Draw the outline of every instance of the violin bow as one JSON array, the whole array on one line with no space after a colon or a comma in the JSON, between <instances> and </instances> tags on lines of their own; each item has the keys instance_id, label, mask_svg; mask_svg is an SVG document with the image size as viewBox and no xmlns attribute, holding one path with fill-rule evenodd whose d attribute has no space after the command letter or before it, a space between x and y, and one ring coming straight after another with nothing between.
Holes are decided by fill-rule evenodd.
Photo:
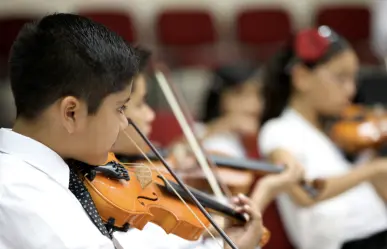
<instances>
[{"instance_id":1,"label":"violin bow","mask_svg":"<svg viewBox=\"0 0 387 249\"><path fill-rule=\"evenodd\" d=\"M199 147L199 153L204 154L207 164L207 165L199 163L199 165L202 169L207 168L212 168L212 173L216 179L218 184L221 188L226 196L230 198L232 195L231 191L218 175L216 168L218 166L212 158L207 154L199 140L194 131L194 127L195 121L188 107L187 103L182 96L181 92L178 91L176 87L167 80L164 73L160 71L156 71L161 74L160 75L164 77L164 80L166 84L166 89L170 88L171 96L175 98L177 105L177 107L181 109L181 113L183 118L187 121L189 132L191 133ZM192 143L189 143L190 148L194 152L196 159L198 154L193 149ZM178 124L182 127L182 122ZM161 81L159 84L163 82ZM208 178L206 174L207 180Z\"/></svg>"},{"instance_id":2,"label":"violin bow","mask_svg":"<svg viewBox=\"0 0 387 249\"><path fill-rule=\"evenodd\" d=\"M190 147L196 158L198 163L202 169L208 181L213 192L217 198L225 198L224 191L227 197L231 197L230 191L225 184L223 184L220 178L216 176L216 171L210 169L215 168L214 163L210 161L209 157L205 154L204 150L198 139L193 131L193 124L194 122L190 115L188 115L187 107L183 105L184 101L178 99L178 95L176 91L173 87L168 81L165 76L161 71L156 69L155 72L155 76L156 80L164 94L165 97L181 128L185 136ZM185 113L183 110L185 107Z\"/></svg>"}]
</instances>

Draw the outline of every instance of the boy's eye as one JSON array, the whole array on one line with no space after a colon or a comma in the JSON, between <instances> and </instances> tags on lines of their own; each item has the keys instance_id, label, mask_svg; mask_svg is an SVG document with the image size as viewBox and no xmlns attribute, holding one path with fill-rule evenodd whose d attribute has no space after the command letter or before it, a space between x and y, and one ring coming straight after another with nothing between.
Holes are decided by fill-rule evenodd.
<instances>
[{"instance_id":1,"label":"boy's eye","mask_svg":"<svg viewBox=\"0 0 387 249\"><path fill-rule=\"evenodd\" d=\"M118 110L119 112L123 114L126 109L127 109L127 106L126 105L122 105Z\"/></svg>"}]
</instances>

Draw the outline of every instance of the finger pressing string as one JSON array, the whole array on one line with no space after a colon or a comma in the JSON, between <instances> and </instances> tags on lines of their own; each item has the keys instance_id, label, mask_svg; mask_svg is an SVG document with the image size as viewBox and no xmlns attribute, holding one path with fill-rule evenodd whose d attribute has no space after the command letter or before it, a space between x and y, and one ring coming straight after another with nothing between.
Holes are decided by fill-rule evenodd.
<instances>
[{"instance_id":1,"label":"finger pressing string","mask_svg":"<svg viewBox=\"0 0 387 249\"><path fill-rule=\"evenodd\" d=\"M249 199L247 196L242 193L238 193L237 196L239 198L247 200Z\"/></svg>"},{"instance_id":2,"label":"finger pressing string","mask_svg":"<svg viewBox=\"0 0 387 249\"><path fill-rule=\"evenodd\" d=\"M245 218L247 222L249 221L251 217L250 218L251 209L248 205L247 208L248 206L247 210L245 206L237 206L236 208L235 206L235 211L241 213Z\"/></svg>"},{"instance_id":3,"label":"finger pressing string","mask_svg":"<svg viewBox=\"0 0 387 249\"><path fill-rule=\"evenodd\" d=\"M241 202L245 203L249 203L252 201L245 195L240 193L239 195L238 193L238 198L239 198Z\"/></svg>"},{"instance_id":4,"label":"finger pressing string","mask_svg":"<svg viewBox=\"0 0 387 249\"><path fill-rule=\"evenodd\" d=\"M237 205L238 204L240 203L240 199L236 196L235 196L233 197L232 197L231 201L232 203Z\"/></svg>"}]
</instances>

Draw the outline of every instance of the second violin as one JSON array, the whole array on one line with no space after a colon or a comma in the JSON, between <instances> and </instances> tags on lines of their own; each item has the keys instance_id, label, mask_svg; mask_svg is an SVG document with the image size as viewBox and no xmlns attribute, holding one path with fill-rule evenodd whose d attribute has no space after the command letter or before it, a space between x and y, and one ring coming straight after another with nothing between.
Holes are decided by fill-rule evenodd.
<instances>
[{"instance_id":1,"label":"second violin","mask_svg":"<svg viewBox=\"0 0 387 249\"><path fill-rule=\"evenodd\" d=\"M353 105L344 110L341 116L334 121L328 132L333 141L346 152L352 154L368 148L373 149L378 149L381 145L387 141L387 115L385 108L377 106L373 107L369 107L358 105Z\"/></svg>"}]
</instances>

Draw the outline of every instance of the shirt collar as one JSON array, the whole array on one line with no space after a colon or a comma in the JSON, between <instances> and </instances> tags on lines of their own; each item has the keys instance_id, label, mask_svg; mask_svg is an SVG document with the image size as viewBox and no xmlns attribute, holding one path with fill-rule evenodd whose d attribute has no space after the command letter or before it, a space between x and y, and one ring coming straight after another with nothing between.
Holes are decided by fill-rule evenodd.
<instances>
[{"instance_id":1,"label":"shirt collar","mask_svg":"<svg viewBox=\"0 0 387 249\"><path fill-rule=\"evenodd\" d=\"M322 131L321 131L315 127L310 123L296 110L288 106L288 107L283 110L282 116L288 120L291 120L294 125L295 122L298 126L302 126L304 132L308 132L317 136L324 140L332 146L336 148L338 148L336 144Z\"/></svg>"},{"instance_id":2,"label":"shirt collar","mask_svg":"<svg viewBox=\"0 0 387 249\"><path fill-rule=\"evenodd\" d=\"M316 128L309 123L298 111L289 106L285 108L281 116L289 120L292 120L298 123L303 125L304 127L308 127L308 129L316 130Z\"/></svg>"},{"instance_id":3,"label":"shirt collar","mask_svg":"<svg viewBox=\"0 0 387 249\"><path fill-rule=\"evenodd\" d=\"M302 116L295 110L292 107L288 106L287 106L282 113L282 115L280 116L286 117L295 118L299 119L300 117L302 120Z\"/></svg>"},{"instance_id":4,"label":"shirt collar","mask_svg":"<svg viewBox=\"0 0 387 249\"><path fill-rule=\"evenodd\" d=\"M69 167L65 162L56 152L52 150L48 147L41 143L35 140L17 133L9 129L0 128L0 152L1 152L15 156L39 170L43 172L53 179L66 188L70 187L69 186Z\"/></svg>"}]
</instances>

